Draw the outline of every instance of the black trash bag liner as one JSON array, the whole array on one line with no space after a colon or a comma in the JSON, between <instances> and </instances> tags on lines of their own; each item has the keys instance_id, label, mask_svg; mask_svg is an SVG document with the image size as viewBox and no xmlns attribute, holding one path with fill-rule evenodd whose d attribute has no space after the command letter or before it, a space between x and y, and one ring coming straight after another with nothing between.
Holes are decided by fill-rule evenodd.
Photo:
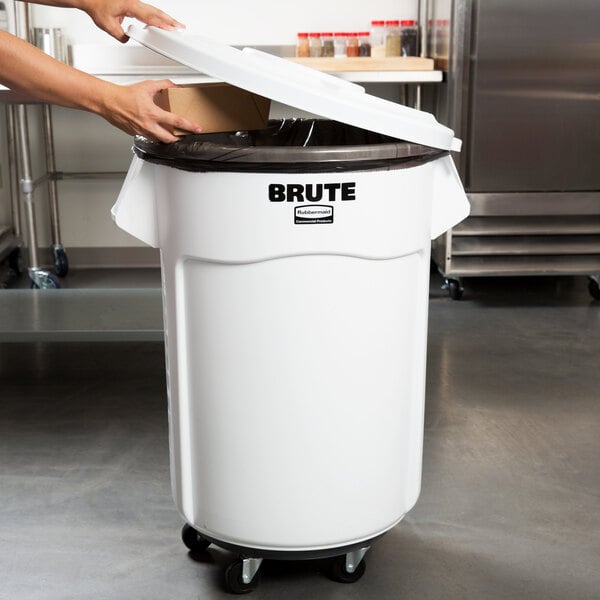
<instances>
[{"instance_id":1,"label":"black trash bag liner","mask_svg":"<svg viewBox=\"0 0 600 600\"><path fill-rule=\"evenodd\" d=\"M134 138L134 153L144 160L188 171L265 172L285 172L289 173L384 170L412 167L448 153L445 151L407 142L331 120L313 119L270 120L268 128L263 130L189 135L171 144L154 142L140 136Z\"/></svg>"}]
</instances>

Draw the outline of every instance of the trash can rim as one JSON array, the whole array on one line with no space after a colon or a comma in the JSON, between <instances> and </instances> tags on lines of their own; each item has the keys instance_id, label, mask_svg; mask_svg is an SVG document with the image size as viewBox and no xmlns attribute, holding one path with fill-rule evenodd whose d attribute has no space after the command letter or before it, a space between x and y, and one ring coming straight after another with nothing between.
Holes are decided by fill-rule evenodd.
<instances>
[{"instance_id":1,"label":"trash can rim","mask_svg":"<svg viewBox=\"0 0 600 600\"><path fill-rule=\"evenodd\" d=\"M315 163L337 165L361 164L376 161L393 161L436 157L446 153L444 150L401 140L333 121L320 119L283 119L270 121L268 129L248 132L231 132L191 135L171 144L162 144L139 136L134 139L134 150L140 158L162 161L176 167L180 164L208 163L281 164L311 165Z\"/></svg>"}]
</instances>

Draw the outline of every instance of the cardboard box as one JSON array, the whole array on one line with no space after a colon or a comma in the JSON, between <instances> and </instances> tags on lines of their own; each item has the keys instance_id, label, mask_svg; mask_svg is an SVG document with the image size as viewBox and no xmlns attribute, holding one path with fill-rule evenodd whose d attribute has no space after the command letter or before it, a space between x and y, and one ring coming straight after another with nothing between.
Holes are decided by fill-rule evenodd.
<instances>
[{"instance_id":1,"label":"cardboard box","mask_svg":"<svg viewBox=\"0 0 600 600\"><path fill-rule=\"evenodd\" d=\"M267 127L269 118L270 100L247 91L225 83L209 83L192 85L176 88L170 88L163 90L158 94L157 103L164 109L190 119L199 124L205 133L263 129ZM174 135L184 135L190 132L175 129Z\"/></svg>"}]
</instances>

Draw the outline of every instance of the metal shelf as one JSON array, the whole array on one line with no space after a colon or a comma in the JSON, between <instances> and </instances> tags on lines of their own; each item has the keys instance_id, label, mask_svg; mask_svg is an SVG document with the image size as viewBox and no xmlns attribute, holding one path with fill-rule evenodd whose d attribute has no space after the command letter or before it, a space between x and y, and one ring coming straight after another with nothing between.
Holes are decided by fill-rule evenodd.
<instances>
[{"instance_id":1,"label":"metal shelf","mask_svg":"<svg viewBox=\"0 0 600 600\"><path fill-rule=\"evenodd\" d=\"M463 256L483 256L502 255L506 256L519 255L600 255L600 236L587 235L563 236L549 236L490 236L466 237L454 236L453 241L453 253L454 257Z\"/></svg>"},{"instance_id":2,"label":"metal shelf","mask_svg":"<svg viewBox=\"0 0 600 600\"><path fill-rule=\"evenodd\" d=\"M524 193L470 193L471 214L465 221L433 243L433 258L446 277L532 275L587 275L594 278L600 270L600 194L596 192L528 192Z\"/></svg>"},{"instance_id":3,"label":"metal shelf","mask_svg":"<svg viewBox=\"0 0 600 600\"><path fill-rule=\"evenodd\" d=\"M589 235L600 234L600 215L577 216L573 215L537 217L530 216L518 217L470 217L452 230L455 237L478 236L506 236L527 235L531 236L542 235L574 235L585 234Z\"/></svg>"},{"instance_id":4,"label":"metal shelf","mask_svg":"<svg viewBox=\"0 0 600 600\"><path fill-rule=\"evenodd\" d=\"M545 275L587 275L600 272L600 255L573 255L569 256L541 255L539 256L516 256L512 257L498 256L453 257L453 272L463 277L474 276L502 276Z\"/></svg>"}]
</instances>

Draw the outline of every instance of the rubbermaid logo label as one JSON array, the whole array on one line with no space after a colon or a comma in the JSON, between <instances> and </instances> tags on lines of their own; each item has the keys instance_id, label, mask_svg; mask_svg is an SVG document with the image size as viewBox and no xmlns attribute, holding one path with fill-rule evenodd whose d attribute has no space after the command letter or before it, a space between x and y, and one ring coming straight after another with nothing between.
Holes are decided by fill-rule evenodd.
<instances>
[{"instance_id":1,"label":"rubbermaid logo label","mask_svg":"<svg viewBox=\"0 0 600 600\"><path fill-rule=\"evenodd\" d=\"M311 205L307 206L300 206L295 208L295 224L329 224L333 223L333 206Z\"/></svg>"}]
</instances>

